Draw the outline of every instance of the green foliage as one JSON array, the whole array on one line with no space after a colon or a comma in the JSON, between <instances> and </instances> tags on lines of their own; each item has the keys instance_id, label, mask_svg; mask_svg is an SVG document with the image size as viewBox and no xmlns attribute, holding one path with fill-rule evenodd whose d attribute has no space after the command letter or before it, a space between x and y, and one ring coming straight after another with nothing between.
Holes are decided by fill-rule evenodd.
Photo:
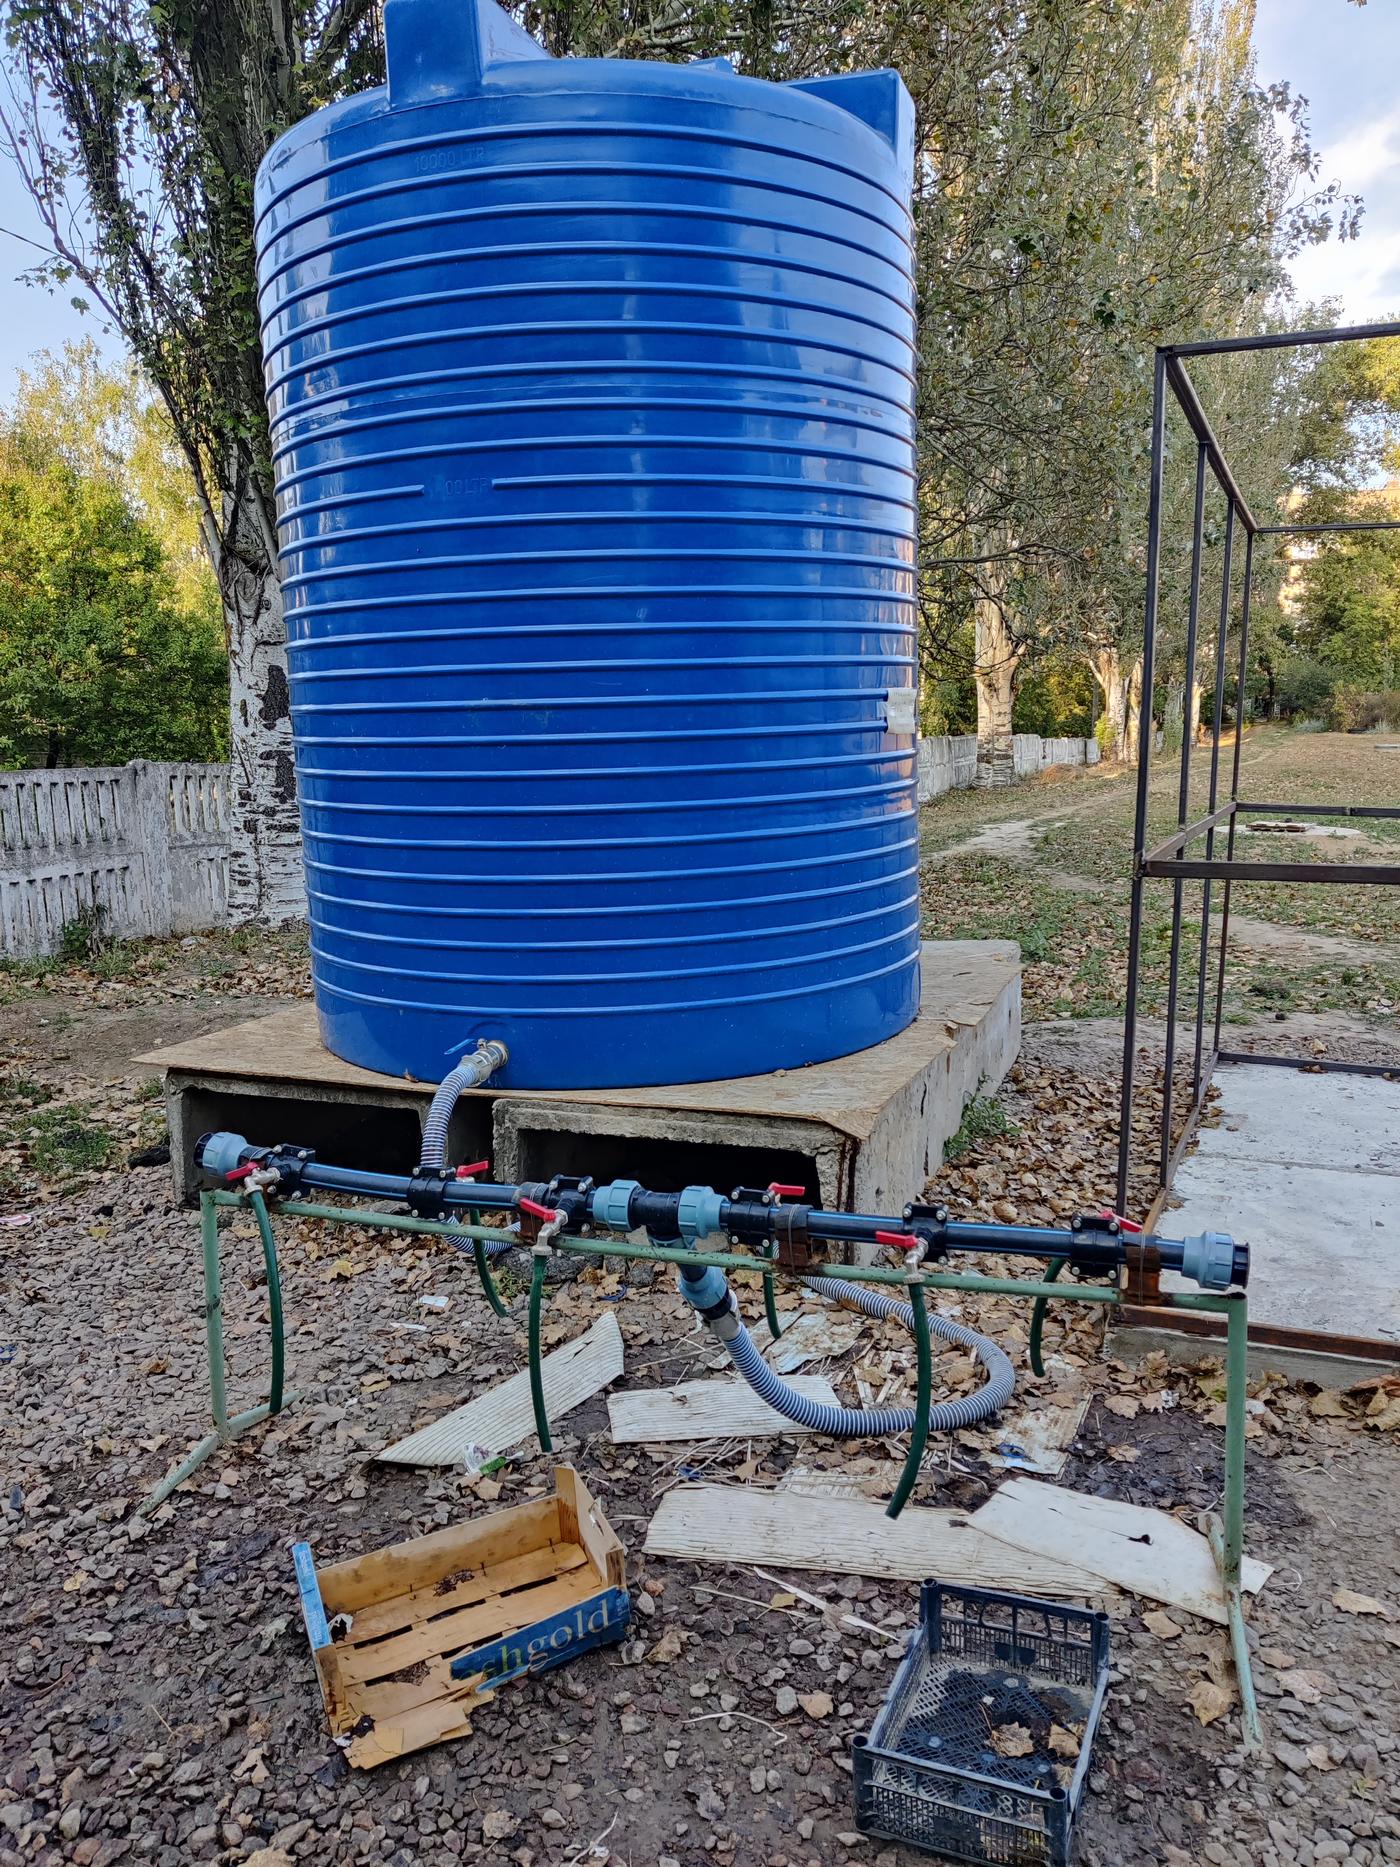
<instances>
[{"instance_id":1,"label":"green foliage","mask_svg":"<svg viewBox=\"0 0 1400 1867\"><path fill-rule=\"evenodd\" d=\"M217 610L183 608L161 546L109 479L82 474L48 441L21 427L0 433L0 766L120 763L132 758L215 759L226 746L226 661Z\"/></svg>"},{"instance_id":2,"label":"green foliage","mask_svg":"<svg viewBox=\"0 0 1400 1867\"><path fill-rule=\"evenodd\" d=\"M90 1120L80 1105L56 1104L42 1109L26 1124L31 1162L40 1174L51 1176L66 1172L93 1172L115 1164L118 1150L117 1138L104 1125Z\"/></svg>"},{"instance_id":3,"label":"green foliage","mask_svg":"<svg viewBox=\"0 0 1400 1867\"><path fill-rule=\"evenodd\" d=\"M979 1093L971 1098L964 1107L959 1127L944 1145L944 1163L954 1162L986 1141L1000 1137L1015 1137L1020 1131L997 1099Z\"/></svg>"},{"instance_id":4,"label":"green foliage","mask_svg":"<svg viewBox=\"0 0 1400 1867\"><path fill-rule=\"evenodd\" d=\"M98 908L80 914L65 922L61 930L55 957L60 966L69 967L85 964L100 952L104 943L102 928L103 916Z\"/></svg>"},{"instance_id":5,"label":"green foliage","mask_svg":"<svg viewBox=\"0 0 1400 1867\"><path fill-rule=\"evenodd\" d=\"M1351 685L1337 686L1331 697L1329 712L1329 722L1334 730L1349 732L1371 731L1380 728L1393 729L1400 725L1400 691L1367 691Z\"/></svg>"}]
</instances>

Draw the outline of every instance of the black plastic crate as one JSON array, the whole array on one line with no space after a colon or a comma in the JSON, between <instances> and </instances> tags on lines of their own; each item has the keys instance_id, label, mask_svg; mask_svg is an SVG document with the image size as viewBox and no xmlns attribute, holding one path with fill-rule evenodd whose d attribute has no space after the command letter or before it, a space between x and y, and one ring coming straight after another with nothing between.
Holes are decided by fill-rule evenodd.
<instances>
[{"instance_id":1,"label":"black plastic crate","mask_svg":"<svg viewBox=\"0 0 1400 1867\"><path fill-rule=\"evenodd\" d=\"M856 1827L956 1861L996 1867L1065 1867L1107 1688L1109 1637L1108 1616L1003 1592L943 1585L931 1579L921 1589L921 1623L870 1734L853 1743ZM1000 1754L993 1739L1015 1725L1027 1732L1033 1748L1024 1757ZM1052 1727L1059 1726L1061 1751L1077 1737L1077 1754L1059 1754L1048 1745ZM1008 1734L998 1741L1011 1748L1026 1740Z\"/></svg>"}]
</instances>

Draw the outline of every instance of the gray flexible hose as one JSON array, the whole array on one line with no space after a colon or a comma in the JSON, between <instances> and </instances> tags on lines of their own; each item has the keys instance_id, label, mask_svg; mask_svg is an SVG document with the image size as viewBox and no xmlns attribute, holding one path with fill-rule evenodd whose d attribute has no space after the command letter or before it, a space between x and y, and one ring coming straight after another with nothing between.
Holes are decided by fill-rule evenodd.
<instances>
[{"instance_id":1,"label":"gray flexible hose","mask_svg":"<svg viewBox=\"0 0 1400 1867\"><path fill-rule=\"evenodd\" d=\"M833 1438L877 1437L910 1432L915 1424L914 1408L849 1409L812 1401L793 1390L764 1360L742 1323L727 1346L736 1369L766 1404L793 1422ZM931 1406L929 1430L948 1431L972 1425L998 1411L1010 1399L1016 1385L1013 1365L997 1344L950 1319L931 1311L928 1317L930 1332L945 1340L972 1349L988 1372L988 1379L977 1393ZM813 1276L802 1281L818 1293L877 1318L894 1318L913 1329L912 1306L842 1279Z\"/></svg>"},{"instance_id":2,"label":"gray flexible hose","mask_svg":"<svg viewBox=\"0 0 1400 1867\"><path fill-rule=\"evenodd\" d=\"M475 1050L450 1071L437 1088L424 1123L419 1166L436 1174L445 1171L446 1142L452 1114L463 1089L482 1086L508 1059L505 1045L495 1040L482 1039ZM474 1241L460 1233L445 1233L446 1242L459 1251L472 1251ZM511 1248L507 1242L487 1242L485 1248L488 1256L497 1256Z\"/></svg>"}]
</instances>

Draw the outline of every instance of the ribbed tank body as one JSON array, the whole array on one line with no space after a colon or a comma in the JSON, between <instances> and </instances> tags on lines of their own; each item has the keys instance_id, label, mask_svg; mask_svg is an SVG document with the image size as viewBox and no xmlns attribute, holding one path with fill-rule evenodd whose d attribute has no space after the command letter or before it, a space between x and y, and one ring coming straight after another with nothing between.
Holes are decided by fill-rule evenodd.
<instances>
[{"instance_id":1,"label":"ribbed tank body","mask_svg":"<svg viewBox=\"0 0 1400 1867\"><path fill-rule=\"evenodd\" d=\"M874 1045L908 1024L918 1005L912 301L907 98L893 73L780 87L707 67L546 58L488 5L468 10L470 43L435 45L449 8L388 0L389 85L312 115L274 145L257 179L259 278L316 999L326 1046L362 1066L432 1082L481 1035L509 1045L506 1086L560 1088L698 1081L795 1067Z\"/></svg>"}]
</instances>

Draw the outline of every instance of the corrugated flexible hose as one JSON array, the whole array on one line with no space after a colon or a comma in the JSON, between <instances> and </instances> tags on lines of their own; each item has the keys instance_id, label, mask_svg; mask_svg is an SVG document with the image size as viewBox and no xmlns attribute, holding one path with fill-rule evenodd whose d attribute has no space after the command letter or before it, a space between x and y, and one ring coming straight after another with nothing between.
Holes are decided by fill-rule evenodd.
<instances>
[{"instance_id":1,"label":"corrugated flexible hose","mask_svg":"<svg viewBox=\"0 0 1400 1867\"><path fill-rule=\"evenodd\" d=\"M786 1418L809 1429L836 1438L879 1437L912 1431L915 1420L914 1408L850 1409L812 1401L794 1390L764 1360L743 1324L726 1344L735 1367L761 1399ZM972 1350L989 1374L985 1383L975 1394L935 1404L930 1411L929 1430L947 1431L972 1425L998 1411L1014 1393L1015 1377L1011 1362L995 1342L950 1319L930 1311L928 1318L930 1332L945 1340ZM912 1306L886 1295L837 1279L814 1276L803 1280L813 1291L876 1318L894 1318L913 1330Z\"/></svg>"},{"instance_id":2,"label":"corrugated flexible hose","mask_svg":"<svg viewBox=\"0 0 1400 1867\"><path fill-rule=\"evenodd\" d=\"M482 1040L475 1051L464 1058L439 1084L424 1122L419 1164L435 1174L445 1171L446 1144L452 1115L459 1096L464 1089L481 1086L508 1059L505 1046L494 1040ZM444 1235L448 1244L459 1251L470 1252L473 1248L473 1240L455 1231ZM507 1242L487 1242L484 1247L488 1256L497 1256L511 1248Z\"/></svg>"}]
</instances>

